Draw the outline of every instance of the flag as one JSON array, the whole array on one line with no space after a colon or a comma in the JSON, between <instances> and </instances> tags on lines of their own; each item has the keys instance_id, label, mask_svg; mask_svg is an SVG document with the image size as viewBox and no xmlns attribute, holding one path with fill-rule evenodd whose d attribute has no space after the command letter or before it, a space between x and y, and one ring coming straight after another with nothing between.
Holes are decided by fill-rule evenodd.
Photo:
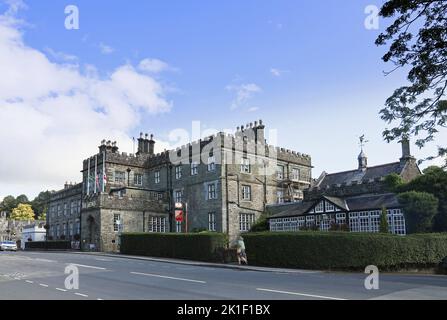
<instances>
[{"instance_id":1,"label":"flag","mask_svg":"<svg viewBox=\"0 0 447 320\"><path fill-rule=\"evenodd\" d=\"M99 174L97 174L96 177L96 182L97 190L101 189L100 188Z\"/></svg>"}]
</instances>

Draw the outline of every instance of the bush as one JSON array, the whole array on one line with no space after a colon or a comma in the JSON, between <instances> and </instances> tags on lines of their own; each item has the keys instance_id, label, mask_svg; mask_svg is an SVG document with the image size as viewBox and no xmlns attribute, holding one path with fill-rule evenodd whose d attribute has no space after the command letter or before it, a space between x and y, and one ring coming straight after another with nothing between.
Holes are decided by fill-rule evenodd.
<instances>
[{"instance_id":1,"label":"bush","mask_svg":"<svg viewBox=\"0 0 447 320\"><path fill-rule=\"evenodd\" d=\"M438 208L438 199L431 194L425 192L407 191L409 192L402 193L398 195L399 202L402 204L407 225L408 233L418 233L431 232L433 228L433 219L437 212Z\"/></svg>"},{"instance_id":2,"label":"bush","mask_svg":"<svg viewBox=\"0 0 447 320\"><path fill-rule=\"evenodd\" d=\"M69 241L64 241L59 240L55 241L42 241L26 242L25 245L25 249L40 249L47 250L45 249L56 250L64 250L71 249L71 242Z\"/></svg>"},{"instance_id":3,"label":"bush","mask_svg":"<svg viewBox=\"0 0 447 320\"><path fill-rule=\"evenodd\" d=\"M125 233L121 235L121 241L120 252L124 254L128 254L158 257L175 258L205 261L223 262L224 258L224 254L226 245L224 234L218 233L203 232L203 233L184 234L170 233Z\"/></svg>"},{"instance_id":4,"label":"bush","mask_svg":"<svg viewBox=\"0 0 447 320\"><path fill-rule=\"evenodd\" d=\"M387 234L328 232L296 232L294 233L253 233L244 235L246 250L250 264L262 266L311 269L330 270L362 270L369 265L374 265L383 270L394 270L410 268L430 268L437 267L443 258L447 256L447 234L418 234L406 236Z\"/></svg>"}]
</instances>

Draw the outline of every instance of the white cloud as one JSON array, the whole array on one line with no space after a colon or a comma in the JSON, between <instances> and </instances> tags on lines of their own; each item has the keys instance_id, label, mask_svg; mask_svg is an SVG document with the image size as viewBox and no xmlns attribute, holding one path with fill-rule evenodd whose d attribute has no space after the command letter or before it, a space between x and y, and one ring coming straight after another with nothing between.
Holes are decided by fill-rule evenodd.
<instances>
[{"instance_id":1,"label":"white cloud","mask_svg":"<svg viewBox=\"0 0 447 320\"><path fill-rule=\"evenodd\" d=\"M43 50L46 52L52 57L57 60L61 61L72 62L76 62L78 59L79 58L73 55L67 54L63 52L56 51L48 47Z\"/></svg>"},{"instance_id":2,"label":"white cloud","mask_svg":"<svg viewBox=\"0 0 447 320\"><path fill-rule=\"evenodd\" d=\"M291 71L285 70L281 70L276 68L272 68L271 67L270 72L274 77L281 77L284 73L288 73Z\"/></svg>"},{"instance_id":3,"label":"white cloud","mask_svg":"<svg viewBox=\"0 0 447 320\"><path fill-rule=\"evenodd\" d=\"M157 73L171 69L168 64L163 61L156 59L151 59L147 58L147 59L142 60L139 65L138 68L142 71L153 73Z\"/></svg>"},{"instance_id":4,"label":"white cloud","mask_svg":"<svg viewBox=\"0 0 447 320\"><path fill-rule=\"evenodd\" d=\"M271 68L270 70L271 74L277 77L280 77L281 75L281 71L275 68Z\"/></svg>"},{"instance_id":5,"label":"white cloud","mask_svg":"<svg viewBox=\"0 0 447 320\"><path fill-rule=\"evenodd\" d=\"M110 46L105 44L101 42L99 45L99 46L101 53L106 55L111 54L116 50Z\"/></svg>"},{"instance_id":6,"label":"white cloud","mask_svg":"<svg viewBox=\"0 0 447 320\"><path fill-rule=\"evenodd\" d=\"M233 110L238 108L249 100L257 93L262 92L261 88L257 85L253 83L247 83L249 84L234 85L230 85L225 88L230 92L234 92L236 95L232 103L231 108Z\"/></svg>"},{"instance_id":7,"label":"white cloud","mask_svg":"<svg viewBox=\"0 0 447 320\"><path fill-rule=\"evenodd\" d=\"M246 111L251 112L255 112L259 110L261 108L257 107L251 107Z\"/></svg>"},{"instance_id":8,"label":"white cloud","mask_svg":"<svg viewBox=\"0 0 447 320\"><path fill-rule=\"evenodd\" d=\"M0 15L0 148L1 152L0 163L0 199L9 194L25 193L32 197L40 190L60 188L65 181L80 181L80 171L83 159L95 153L99 142L104 138L116 140L120 149L128 152L132 150L132 140L127 133L138 126L143 115L168 112L173 104L167 100L165 87L148 75L140 73L131 65L127 64L119 67L106 77L99 76L95 66L89 65L83 67L65 62L63 63L51 62L46 54L29 46L24 42L20 28L14 19Z\"/></svg>"}]
</instances>

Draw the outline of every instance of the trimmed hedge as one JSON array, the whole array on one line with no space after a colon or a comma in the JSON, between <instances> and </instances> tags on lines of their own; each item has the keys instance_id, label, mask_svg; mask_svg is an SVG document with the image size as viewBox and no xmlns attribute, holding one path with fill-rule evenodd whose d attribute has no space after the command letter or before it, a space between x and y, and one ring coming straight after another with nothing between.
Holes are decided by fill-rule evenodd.
<instances>
[{"instance_id":1,"label":"trimmed hedge","mask_svg":"<svg viewBox=\"0 0 447 320\"><path fill-rule=\"evenodd\" d=\"M173 233L125 233L121 235L121 241L120 252L124 254L141 255L146 256L172 258L186 259L202 261L206 261L221 262L224 258L223 254L226 242L224 234L218 233L211 233L202 233L181 234Z\"/></svg>"},{"instance_id":2,"label":"trimmed hedge","mask_svg":"<svg viewBox=\"0 0 447 320\"><path fill-rule=\"evenodd\" d=\"M254 265L276 267L313 269L328 270L362 270L369 265L374 265L383 270L394 270L414 268L431 268L440 266L441 261L447 256L447 233L441 234L420 234L401 236L386 234L336 232L309 232L279 233L268 232L264 233L253 233L243 234L249 263Z\"/></svg>"},{"instance_id":3,"label":"trimmed hedge","mask_svg":"<svg viewBox=\"0 0 447 320\"><path fill-rule=\"evenodd\" d=\"M54 250L64 250L71 249L71 242L69 241L60 240L57 240L53 241L36 241L26 242L25 245L25 249L40 249L47 250L45 249Z\"/></svg>"}]
</instances>

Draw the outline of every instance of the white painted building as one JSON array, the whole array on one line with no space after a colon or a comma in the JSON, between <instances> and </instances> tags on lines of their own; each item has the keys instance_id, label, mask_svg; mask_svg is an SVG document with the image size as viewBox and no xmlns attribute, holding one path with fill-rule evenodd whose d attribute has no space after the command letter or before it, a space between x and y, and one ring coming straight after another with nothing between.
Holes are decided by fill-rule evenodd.
<instances>
[{"instance_id":1,"label":"white painted building","mask_svg":"<svg viewBox=\"0 0 447 320\"><path fill-rule=\"evenodd\" d=\"M25 248L25 243L30 241L45 241L46 237L46 230L44 227L45 223L41 222L42 223L35 223L24 226L22 230L22 234L21 249L24 250Z\"/></svg>"}]
</instances>

